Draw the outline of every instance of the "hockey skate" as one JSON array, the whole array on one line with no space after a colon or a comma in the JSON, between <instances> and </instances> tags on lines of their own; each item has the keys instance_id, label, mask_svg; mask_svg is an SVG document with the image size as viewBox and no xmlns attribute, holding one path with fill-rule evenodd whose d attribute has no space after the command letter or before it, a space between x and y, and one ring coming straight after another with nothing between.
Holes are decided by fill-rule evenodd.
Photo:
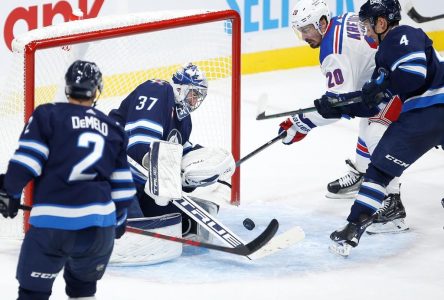
<instances>
[{"instance_id":1,"label":"hockey skate","mask_svg":"<svg viewBox=\"0 0 444 300\"><path fill-rule=\"evenodd\" d=\"M367 231L368 234L391 233L396 233L403 232L409 229L408 225L405 221L406 214L405 209L401 201L400 194L389 194L384 200L384 205L377 213L373 225L368 228Z\"/></svg>"},{"instance_id":2,"label":"hockey skate","mask_svg":"<svg viewBox=\"0 0 444 300\"><path fill-rule=\"evenodd\" d=\"M361 222L350 222L343 228L335 231L330 235L330 239L334 242L329 246L329 251L333 253L344 257L348 257L350 253L352 248L358 246L360 239L362 235L365 231L372 223L376 215L370 217L365 215L360 217Z\"/></svg>"},{"instance_id":3,"label":"hockey skate","mask_svg":"<svg viewBox=\"0 0 444 300\"><path fill-rule=\"evenodd\" d=\"M354 198L360 187L363 180L363 175L365 174L359 172L351 161L348 158L345 162L348 166L350 170L346 175L336 180L329 183L327 187L328 192L326 195L327 198L340 199L350 199Z\"/></svg>"}]
</instances>

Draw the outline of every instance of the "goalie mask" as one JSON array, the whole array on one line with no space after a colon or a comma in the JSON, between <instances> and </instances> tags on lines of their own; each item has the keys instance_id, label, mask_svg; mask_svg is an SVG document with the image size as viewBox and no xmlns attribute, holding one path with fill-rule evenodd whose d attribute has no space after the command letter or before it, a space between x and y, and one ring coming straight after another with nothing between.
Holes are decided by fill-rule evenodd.
<instances>
[{"instance_id":1,"label":"goalie mask","mask_svg":"<svg viewBox=\"0 0 444 300\"><path fill-rule=\"evenodd\" d=\"M65 78L66 83L65 90L66 95L76 99L82 99L89 100L96 97L97 91L101 92L103 88L102 75L98 67L95 63L86 61L77 60L69 67L66 73Z\"/></svg>"},{"instance_id":2,"label":"goalie mask","mask_svg":"<svg viewBox=\"0 0 444 300\"><path fill-rule=\"evenodd\" d=\"M200 106L207 95L208 82L203 72L201 72L197 66L191 63L190 63L180 68L173 76L172 79L175 96L177 117L178 116L179 121L186 117Z\"/></svg>"}]
</instances>

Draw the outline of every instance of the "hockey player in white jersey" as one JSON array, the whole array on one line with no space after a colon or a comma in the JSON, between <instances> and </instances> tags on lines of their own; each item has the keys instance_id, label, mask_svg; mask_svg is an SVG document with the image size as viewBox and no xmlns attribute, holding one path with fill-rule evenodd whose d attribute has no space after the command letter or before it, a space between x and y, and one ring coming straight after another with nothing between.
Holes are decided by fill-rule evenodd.
<instances>
[{"instance_id":1,"label":"hockey player in white jersey","mask_svg":"<svg viewBox=\"0 0 444 300\"><path fill-rule=\"evenodd\" d=\"M293 29L299 37L309 44L311 48L320 48L320 60L321 70L326 79L327 91L323 97L359 90L365 82L371 78L374 68L374 57L377 49L374 42L361 33L359 26L359 17L353 13L348 13L331 18L330 10L324 0L301 0L294 7L291 14ZM346 160L350 170L346 175L328 184L328 198L352 198L359 189L364 174L370 161L370 156L389 124L398 118L401 108L401 104L397 96L392 99L388 99L376 110L360 121L358 142L356 148L356 163ZM327 111L318 108L322 115L317 112L295 115L280 124L280 131L287 130L287 136L283 139L283 143L289 145L302 139L313 128L330 124L345 116L335 111ZM367 231L374 233L396 231L408 229L404 222L405 211L401 202L398 178L395 178L388 187L389 194L385 200L385 209L381 210L379 222ZM398 220L394 221L390 216L395 216ZM395 209L397 214L392 214Z\"/></svg>"}]
</instances>

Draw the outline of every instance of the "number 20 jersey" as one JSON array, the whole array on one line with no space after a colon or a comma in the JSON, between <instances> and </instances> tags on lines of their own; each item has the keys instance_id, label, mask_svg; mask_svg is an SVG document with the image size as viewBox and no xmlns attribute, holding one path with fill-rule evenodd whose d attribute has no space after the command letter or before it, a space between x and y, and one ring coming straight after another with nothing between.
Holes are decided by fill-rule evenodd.
<instances>
[{"instance_id":1,"label":"number 20 jersey","mask_svg":"<svg viewBox=\"0 0 444 300\"><path fill-rule=\"evenodd\" d=\"M326 79L326 94L342 94L361 90L364 83L371 78L375 65L374 59L376 52L376 46L373 41L362 34L359 29L359 17L351 12L343 15L337 16L332 18L329 24L320 46L320 54L319 58L322 73ZM312 122L314 126L321 126L331 124L339 119L326 119L316 112L304 114Z\"/></svg>"}]
</instances>

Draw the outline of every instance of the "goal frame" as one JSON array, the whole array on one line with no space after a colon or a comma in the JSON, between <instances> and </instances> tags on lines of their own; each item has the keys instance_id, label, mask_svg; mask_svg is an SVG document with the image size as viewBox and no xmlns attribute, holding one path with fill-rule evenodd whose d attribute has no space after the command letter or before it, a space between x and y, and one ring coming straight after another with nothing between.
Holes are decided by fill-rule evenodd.
<instances>
[{"instance_id":1,"label":"goal frame","mask_svg":"<svg viewBox=\"0 0 444 300\"><path fill-rule=\"evenodd\" d=\"M102 40L150 32L190 26L200 24L227 20L231 20L232 52L231 62L232 64L231 93L232 98L231 113L232 117L231 134L232 155L237 162L240 158L240 111L241 105L240 100L241 80L240 76L241 72L241 19L239 13L234 10L223 10L221 11L210 11L193 15L173 18L166 20L154 21L141 24L127 26L123 27L78 33L46 39L38 39L30 41L23 47L24 63L24 121L27 122L35 109L35 55L38 50L55 47ZM238 167L231 179L231 204L240 205L240 170ZM24 195L24 201L26 205L32 206L33 181L25 188ZM24 226L25 232L28 228L29 212L24 212Z\"/></svg>"}]
</instances>

